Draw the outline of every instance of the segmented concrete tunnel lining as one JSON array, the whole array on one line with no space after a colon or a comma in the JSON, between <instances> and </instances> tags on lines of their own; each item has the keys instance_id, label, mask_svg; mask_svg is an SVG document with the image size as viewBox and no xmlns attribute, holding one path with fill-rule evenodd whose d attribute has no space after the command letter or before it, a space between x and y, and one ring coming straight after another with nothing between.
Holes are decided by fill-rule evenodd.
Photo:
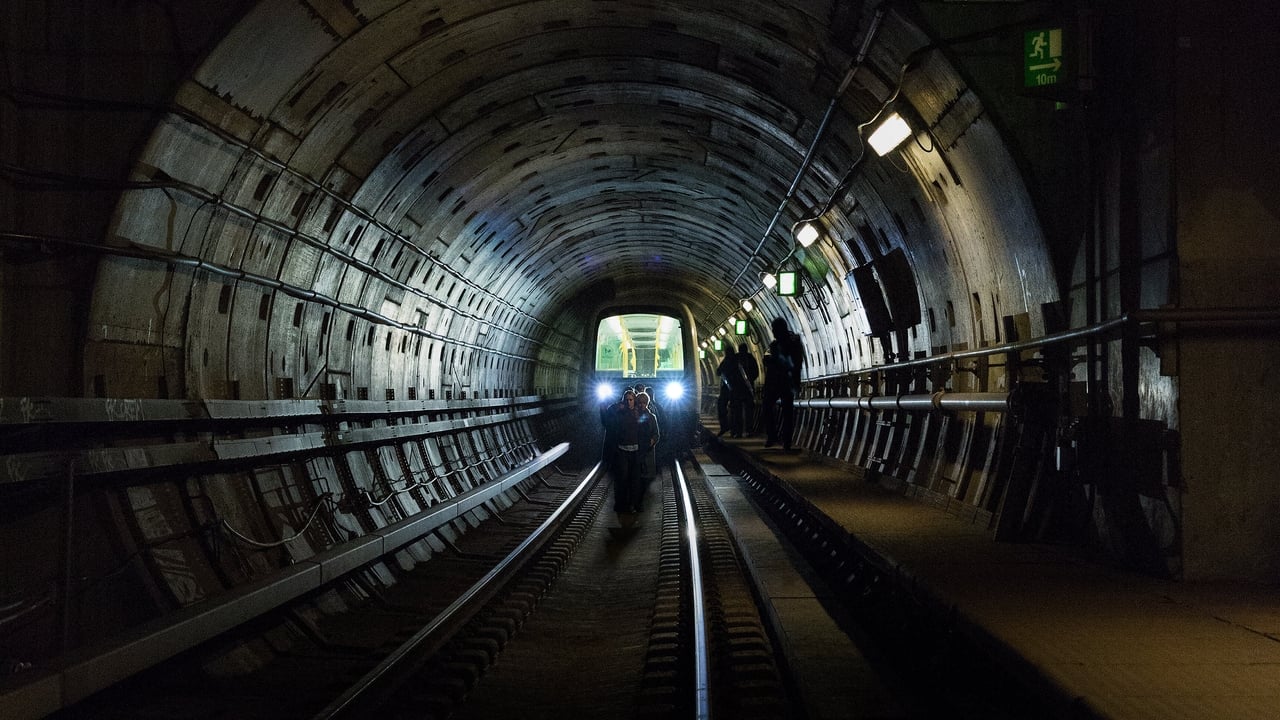
<instances>
[{"instance_id":1,"label":"segmented concrete tunnel lining","mask_svg":"<svg viewBox=\"0 0 1280 720\"><path fill-rule=\"evenodd\" d=\"M100 269L85 374L105 376L113 393L144 395L159 374L172 395L255 398L333 383L336 392L371 396L554 388L575 391L598 312L611 307L662 306L687 319L695 343L708 337L749 296L754 342L767 342L768 320L781 315L806 338L810 377L838 374L884 359L885 347L871 339L849 272L900 248L906 255L925 316L898 352L974 346L999 334L998 317L1025 313L1032 333L1042 329L1039 306L1057 298L1042 235L1014 162L979 101L923 33L890 7L877 25L870 5L858 12L826 2L652 3L641 2L363 3L317 7L285 0L259 3L233 27L176 94L177 112L162 121L135 165L136 179L169 182L171 187L125 193L111 234L118 242L168 251L247 274L239 280L108 258ZM888 157L863 152L860 127L884 109L902 109L929 128ZM759 276L788 258L810 269L806 296L781 300L762 287ZM830 199L823 241L795 256L789 227ZM812 143L814 160L770 233L763 235ZM824 136L813 142L824 111L853 67ZM831 196L845 176L848 191Z\"/></svg>"}]
</instances>

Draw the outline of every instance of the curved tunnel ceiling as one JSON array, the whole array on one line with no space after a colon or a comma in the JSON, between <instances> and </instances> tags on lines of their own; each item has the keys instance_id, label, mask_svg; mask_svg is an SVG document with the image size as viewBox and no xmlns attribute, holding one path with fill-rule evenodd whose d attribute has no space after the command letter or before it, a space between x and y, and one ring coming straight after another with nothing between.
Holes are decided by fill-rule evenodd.
<instances>
[{"instance_id":1,"label":"curved tunnel ceiling","mask_svg":"<svg viewBox=\"0 0 1280 720\"><path fill-rule=\"evenodd\" d=\"M824 352L810 362L815 376L870 362L876 349L856 347L858 302L842 279L848 271L902 247L932 320L913 341L924 347L977 344L1002 315L1031 311L1057 294L1035 212L1002 139L953 68L906 16L856 3L808 2L375 2L325 3L266 0L250 11L210 53L175 96L182 113L163 120L137 164L137 176L165 188L125 194L111 236L265 279L263 290L235 292L193 281L185 326L165 309L158 321L183 339L189 370L204 336L227 327L226 354L237 353L236 322L217 323L216 314L271 316L270 363L289 375L294 364L315 373L304 352L279 345L340 336L343 322L330 314L355 308L393 333L367 332L365 345L390 352L399 330L412 330L466 355L470 351L572 373L593 319L564 312L596 312L604 302L670 306L695 319L703 338L748 296L756 296L756 327L784 314ZM103 267L92 326L134 333L155 323L153 299L168 281L127 263ZM832 199L823 223L830 239L807 252L813 282L808 298L795 302L760 293L759 275L792 255L790 226ZM893 103L930 126L893 158L863 156L861 128ZM295 308L270 303L261 293L283 288L313 303ZM817 149L790 202L785 199L812 143ZM508 368L511 383L531 376L533 365ZM365 329L347 321L346 340L357 344ZM824 135L814 142L829 104L834 109ZM843 178L848 191L831 195Z\"/></svg>"}]
</instances>

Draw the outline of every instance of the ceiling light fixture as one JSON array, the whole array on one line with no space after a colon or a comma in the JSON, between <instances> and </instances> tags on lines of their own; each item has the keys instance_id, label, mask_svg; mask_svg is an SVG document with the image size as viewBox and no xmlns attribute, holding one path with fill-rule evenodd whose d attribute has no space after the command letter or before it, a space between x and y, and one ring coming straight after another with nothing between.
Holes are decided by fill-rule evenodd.
<instances>
[{"instance_id":1,"label":"ceiling light fixture","mask_svg":"<svg viewBox=\"0 0 1280 720\"><path fill-rule=\"evenodd\" d=\"M815 240L819 237L820 233L816 226L811 221L803 221L794 232L795 237L802 247L806 248L812 245Z\"/></svg>"},{"instance_id":2,"label":"ceiling light fixture","mask_svg":"<svg viewBox=\"0 0 1280 720\"><path fill-rule=\"evenodd\" d=\"M777 291L779 296L797 296L799 282L797 272L793 271L785 271L779 273L779 282Z\"/></svg>"},{"instance_id":3,"label":"ceiling light fixture","mask_svg":"<svg viewBox=\"0 0 1280 720\"><path fill-rule=\"evenodd\" d=\"M883 156L894 149L913 133L911 128L899 114L895 112L887 117L868 138L868 142L879 156Z\"/></svg>"}]
</instances>

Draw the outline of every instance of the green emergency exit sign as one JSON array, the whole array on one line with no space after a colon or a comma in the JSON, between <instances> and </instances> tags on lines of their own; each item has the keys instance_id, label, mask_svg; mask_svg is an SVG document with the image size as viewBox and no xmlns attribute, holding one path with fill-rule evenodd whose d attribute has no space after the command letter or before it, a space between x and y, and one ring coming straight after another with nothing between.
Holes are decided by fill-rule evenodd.
<instances>
[{"instance_id":1,"label":"green emergency exit sign","mask_svg":"<svg viewBox=\"0 0 1280 720\"><path fill-rule=\"evenodd\" d=\"M1061 27L1028 31L1024 32L1024 87L1042 87L1056 85L1064 78L1064 56L1063 35Z\"/></svg>"}]
</instances>

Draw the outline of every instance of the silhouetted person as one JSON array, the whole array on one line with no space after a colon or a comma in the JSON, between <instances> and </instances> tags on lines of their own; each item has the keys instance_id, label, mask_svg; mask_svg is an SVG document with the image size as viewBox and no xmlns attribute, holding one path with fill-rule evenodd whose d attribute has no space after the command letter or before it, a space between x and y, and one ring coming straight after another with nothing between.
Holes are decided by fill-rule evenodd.
<instances>
[{"instance_id":1,"label":"silhouetted person","mask_svg":"<svg viewBox=\"0 0 1280 720\"><path fill-rule=\"evenodd\" d=\"M716 373L720 379L720 391L717 400L717 409L719 428L718 435L722 436L731 430L730 404L733 396L733 390L731 376L737 373L737 362L732 345L725 345L724 356L721 362L717 367Z\"/></svg>"},{"instance_id":2,"label":"silhouetted person","mask_svg":"<svg viewBox=\"0 0 1280 720\"><path fill-rule=\"evenodd\" d=\"M599 415L604 434L602 449L601 461L606 472L612 472L617 446L616 425L613 421L611 414L619 402L612 395L602 400L599 406Z\"/></svg>"},{"instance_id":3,"label":"silhouetted person","mask_svg":"<svg viewBox=\"0 0 1280 720\"><path fill-rule=\"evenodd\" d=\"M657 400L657 396L653 387L651 386L645 386L642 391L643 393L647 394L649 398L648 405L649 411L660 418L662 409Z\"/></svg>"},{"instance_id":4,"label":"silhouetted person","mask_svg":"<svg viewBox=\"0 0 1280 720\"><path fill-rule=\"evenodd\" d=\"M642 491L640 471L642 449L646 453L656 444L657 430L656 417L645 408L642 412L637 406L636 399L637 395L632 388L624 392L622 401L612 407L608 414L609 422L613 424L616 441L614 468L615 513L640 512Z\"/></svg>"},{"instance_id":5,"label":"silhouetted person","mask_svg":"<svg viewBox=\"0 0 1280 720\"><path fill-rule=\"evenodd\" d=\"M791 332L784 319L780 317L774 319L771 326L775 339L771 342L766 360L763 397L766 432L765 448L781 442L785 449L790 450L794 428L794 399L800 393L802 368L805 362L803 344L799 336Z\"/></svg>"},{"instance_id":6,"label":"silhouetted person","mask_svg":"<svg viewBox=\"0 0 1280 720\"><path fill-rule=\"evenodd\" d=\"M739 437L752 433L755 410L755 382L759 375L759 367L755 359L750 353L746 343L741 343L738 347L736 357L737 372L732 375L733 399L731 406L731 420L733 437Z\"/></svg>"},{"instance_id":7,"label":"silhouetted person","mask_svg":"<svg viewBox=\"0 0 1280 720\"><path fill-rule=\"evenodd\" d=\"M632 512L641 512L645 493L649 485L656 476L656 445L661 438L659 418L651 411L652 401L648 392L641 392L636 397L636 411L639 434L639 463L638 482L634 489L632 508Z\"/></svg>"}]
</instances>

